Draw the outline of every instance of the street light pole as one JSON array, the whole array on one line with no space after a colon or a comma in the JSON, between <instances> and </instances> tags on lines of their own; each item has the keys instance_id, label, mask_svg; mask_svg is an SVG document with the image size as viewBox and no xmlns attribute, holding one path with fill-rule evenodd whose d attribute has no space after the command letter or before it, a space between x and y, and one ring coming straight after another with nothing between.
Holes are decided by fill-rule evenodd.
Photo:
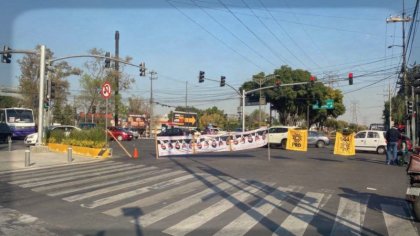
<instances>
[{"instance_id":1,"label":"street light pole","mask_svg":"<svg viewBox=\"0 0 420 236\"><path fill-rule=\"evenodd\" d=\"M153 80L155 80L158 78L154 76L158 73L152 70L149 74L150 74L150 99L149 103L150 109L149 129L149 138L153 137L152 136L152 132L153 116L153 107L154 103L153 98Z\"/></svg>"},{"instance_id":2,"label":"street light pole","mask_svg":"<svg viewBox=\"0 0 420 236\"><path fill-rule=\"evenodd\" d=\"M38 114L38 137L36 145L39 146L42 144L42 139L44 135L43 132L43 108L44 94L44 90L45 62L45 45L41 45L40 48L40 68L39 85L39 89Z\"/></svg>"}]
</instances>

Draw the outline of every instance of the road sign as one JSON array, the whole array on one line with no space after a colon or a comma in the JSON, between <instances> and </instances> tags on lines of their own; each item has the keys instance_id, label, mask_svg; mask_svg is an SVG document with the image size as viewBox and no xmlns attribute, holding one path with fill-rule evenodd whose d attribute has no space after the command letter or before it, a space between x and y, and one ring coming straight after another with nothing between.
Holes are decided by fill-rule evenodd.
<instances>
[{"instance_id":1,"label":"road sign","mask_svg":"<svg viewBox=\"0 0 420 236\"><path fill-rule=\"evenodd\" d=\"M111 86L109 82L105 82L102 86L101 93L102 97L106 99L110 98L111 94Z\"/></svg>"},{"instance_id":2,"label":"road sign","mask_svg":"<svg viewBox=\"0 0 420 236\"><path fill-rule=\"evenodd\" d=\"M320 107L318 103L313 105L312 104L312 109L334 109L334 100L332 99L329 99L325 100L325 105L323 105Z\"/></svg>"},{"instance_id":3,"label":"road sign","mask_svg":"<svg viewBox=\"0 0 420 236\"><path fill-rule=\"evenodd\" d=\"M178 126L193 127L197 127L197 123L198 119L197 113L188 113L184 112L174 111L173 115L174 115L173 119L173 123Z\"/></svg>"}]
</instances>

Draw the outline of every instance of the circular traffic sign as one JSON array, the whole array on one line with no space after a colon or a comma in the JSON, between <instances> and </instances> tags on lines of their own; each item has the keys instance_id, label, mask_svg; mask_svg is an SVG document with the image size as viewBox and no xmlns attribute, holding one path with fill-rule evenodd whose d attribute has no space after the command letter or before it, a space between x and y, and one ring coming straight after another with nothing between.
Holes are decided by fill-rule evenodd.
<instances>
[{"instance_id":1,"label":"circular traffic sign","mask_svg":"<svg viewBox=\"0 0 420 236\"><path fill-rule=\"evenodd\" d=\"M102 97L106 99L108 99L111 95L111 86L109 82L105 82L102 86L101 93Z\"/></svg>"}]
</instances>

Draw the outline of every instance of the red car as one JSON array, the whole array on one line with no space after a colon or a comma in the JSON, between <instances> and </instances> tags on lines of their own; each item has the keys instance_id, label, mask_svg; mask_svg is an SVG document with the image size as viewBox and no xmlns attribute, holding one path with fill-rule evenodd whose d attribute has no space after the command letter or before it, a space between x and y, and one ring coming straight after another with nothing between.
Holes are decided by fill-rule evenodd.
<instances>
[{"instance_id":1,"label":"red car","mask_svg":"<svg viewBox=\"0 0 420 236\"><path fill-rule=\"evenodd\" d=\"M121 127L108 127L108 137L109 135L110 139L114 139L114 138L118 140L119 141L127 140L130 141L133 139L133 134L129 131Z\"/></svg>"}]
</instances>

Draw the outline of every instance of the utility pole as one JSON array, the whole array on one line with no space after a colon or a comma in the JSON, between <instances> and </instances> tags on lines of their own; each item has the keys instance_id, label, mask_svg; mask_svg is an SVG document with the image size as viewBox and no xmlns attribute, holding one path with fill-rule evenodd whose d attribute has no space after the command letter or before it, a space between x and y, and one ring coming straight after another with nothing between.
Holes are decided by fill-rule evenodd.
<instances>
[{"instance_id":1,"label":"utility pole","mask_svg":"<svg viewBox=\"0 0 420 236\"><path fill-rule=\"evenodd\" d=\"M153 137L152 136L152 132L153 116L154 101L153 100L153 80L155 80L158 78L154 75L157 75L157 72L156 72L152 70L152 71L149 72L150 76L150 98L149 102L150 110L149 129L149 138Z\"/></svg>"},{"instance_id":2,"label":"utility pole","mask_svg":"<svg viewBox=\"0 0 420 236\"><path fill-rule=\"evenodd\" d=\"M402 65L403 78L404 92L404 102L406 107L406 111L408 111L407 104L409 100L408 96L409 90L409 85L407 77L406 60L406 53L405 26L405 22L407 22L411 21L411 18L405 16L405 0L403 0L403 10L402 17L397 16L396 18L392 16L386 19L387 24L388 23L392 23L401 22L402 24L402 48L403 52ZM406 119L406 135L412 139L414 143L412 144L416 144L415 129L415 113L411 115L411 127L410 124L410 119ZM414 97L414 93L412 93L411 100L413 104L415 104ZM413 86L411 92L415 92ZM411 134L413 130L413 135L411 135Z\"/></svg>"},{"instance_id":3,"label":"utility pole","mask_svg":"<svg viewBox=\"0 0 420 236\"><path fill-rule=\"evenodd\" d=\"M45 77L44 79L45 73L45 45L41 45L40 48L40 75L39 88L38 115L38 137L36 145L39 146L42 144L42 139L44 135L43 124L43 112L44 92L44 85Z\"/></svg>"},{"instance_id":4,"label":"utility pole","mask_svg":"<svg viewBox=\"0 0 420 236\"><path fill-rule=\"evenodd\" d=\"M118 63L119 55L119 31L116 31L115 34L115 56L117 60L113 63L115 63L115 80L116 84L115 93L115 114L114 118L115 126L118 126L118 107L119 109L118 104L119 97L118 99L119 89L119 61Z\"/></svg>"}]
</instances>

